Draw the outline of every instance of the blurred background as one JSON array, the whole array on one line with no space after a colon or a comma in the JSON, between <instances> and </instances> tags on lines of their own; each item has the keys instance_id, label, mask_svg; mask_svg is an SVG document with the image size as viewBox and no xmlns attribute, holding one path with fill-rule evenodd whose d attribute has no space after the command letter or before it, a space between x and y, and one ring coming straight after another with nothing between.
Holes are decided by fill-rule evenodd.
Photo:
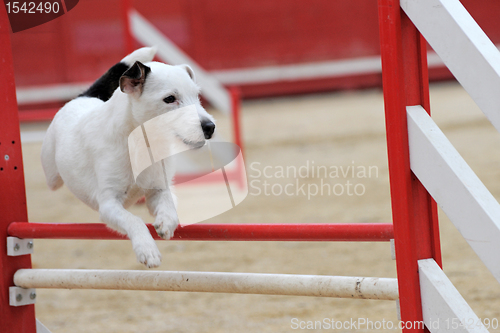
<instances>
[{"instance_id":1,"label":"blurred background","mask_svg":"<svg viewBox=\"0 0 500 333\"><path fill-rule=\"evenodd\" d=\"M297 0L250 1L202 0L128 0L82 0L75 8L56 20L12 35L16 83L19 89L36 86L84 83L93 81L127 53L123 7L126 2L204 69L214 75L223 85L236 85L240 87L244 97L256 97L381 86L380 66L377 62L380 52L377 7L376 1L368 0L342 1L316 0L305 3ZM500 2L493 0L474 1L464 0L463 3L494 43L500 43L500 32L498 18ZM451 75L434 57L430 63L430 80L450 79ZM134 49L143 45L134 41Z\"/></svg>"},{"instance_id":2,"label":"blurred background","mask_svg":"<svg viewBox=\"0 0 500 333\"><path fill-rule=\"evenodd\" d=\"M151 35L127 19L125 13L134 11L160 34L165 52L158 60L174 64L173 53L195 65L198 78L208 78L209 85L202 84L205 107L217 118L219 134L231 141L240 140L244 149L247 178L254 182L246 199L234 209L206 221L210 223L336 223L391 222L391 215L381 76L377 2L372 0L316 0L312 1L280 0L229 1L223 0L105 0L81 0L71 11L57 19L37 27L11 35L22 135L29 217L31 222L99 222L98 214L76 199L65 187L52 193L46 186L39 158L42 139L51 118L63 104L78 94L132 49L144 46ZM396 303L388 301L194 293L39 290L36 309L37 317L54 332L292 332L291 319L308 320L367 318L371 320L397 321ZM395 262L391 260L389 243L213 242L158 241L163 257L162 270L176 270L314 274L396 277ZM496 198L500 198L500 136L430 48L428 54L431 84L431 107L434 119ZM500 319L500 287L444 214L440 213L441 237L445 272L480 318ZM37 240L33 262L35 268L145 269L136 260L128 241L85 241ZM500 46L500 2L496 0L462 0L464 5L495 44ZM350 173L339 177L312 175L305 178L275 175L279 167L306 167L310 172L313 166L375 168L378 173L364 178ZM364 190L360 195L286 195L270 191L290 184L319 186L323 181L331 185L360 184ZM240 133L236 133L234 115L227 88L235 88L241 93ZM214 193L211 183L177 188L186 195L202 197ZM143 205L135 205L130 210L148 223L153 222ZM221 108L208 102L221 96ZM268 166L271 178L262 172ZM263 184L268 181L268 195Z\"/></svg>"}]
</instances>

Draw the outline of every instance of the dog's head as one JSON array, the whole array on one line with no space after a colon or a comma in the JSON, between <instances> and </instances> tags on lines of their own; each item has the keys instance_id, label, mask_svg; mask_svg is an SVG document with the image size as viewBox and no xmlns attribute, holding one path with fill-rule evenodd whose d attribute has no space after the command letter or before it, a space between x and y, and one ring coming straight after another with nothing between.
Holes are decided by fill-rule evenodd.
<instances>
[{"instance_id":1,"label":"dog's head","mask_svg":"<svg viewBox=\"0 0 500 333\"><path fill-rule=\"evenodd\" d=\"M146 65L136 61L120 78L120 90L128 96L133 117L137 123L141 124L156 117L190 105L195 106L197 114L187 112L178 114L165 131L191 148L197 148L203 146L206 140L211 138L215 130L215 122L213 117L201 106L199 98L200 89L195 82L195 75L192 69L187 65L172 66L157 62L150 62Z\"/></svg>"}]
</instances>

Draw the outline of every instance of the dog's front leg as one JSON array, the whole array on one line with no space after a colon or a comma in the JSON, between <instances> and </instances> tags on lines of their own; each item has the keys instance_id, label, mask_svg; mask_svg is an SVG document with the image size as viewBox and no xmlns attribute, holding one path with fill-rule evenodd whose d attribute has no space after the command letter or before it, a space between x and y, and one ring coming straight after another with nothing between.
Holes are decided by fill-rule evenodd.
<instances>
[{"instance_id":1,"label":"dog's front leg","mask_svg":"<svg viewBox=\"0 0 500 333\"><path fill-rule=\"evenodd\" d=\"M143 220L126 210L118 200L109 200L103 203L100 203L99 207L100 219L111 227L127 235L131 241L138 261L150 268L159 266L161 262L161 255L156 244Z\"/></svg>"},{"instance_id":2,"label":"dog's front leg","mask_svg":"<svg viewBox=\"0 0 500 333\"><path fill-rule=\"evenodd\" d=\"M154 226L159 236L167 240L172 238L173 234L179 223L176 208L175 196L168 188L159 190L152 189L146 191L146 201L149 211L155 218Z\"/></svg>"}]
</instances>

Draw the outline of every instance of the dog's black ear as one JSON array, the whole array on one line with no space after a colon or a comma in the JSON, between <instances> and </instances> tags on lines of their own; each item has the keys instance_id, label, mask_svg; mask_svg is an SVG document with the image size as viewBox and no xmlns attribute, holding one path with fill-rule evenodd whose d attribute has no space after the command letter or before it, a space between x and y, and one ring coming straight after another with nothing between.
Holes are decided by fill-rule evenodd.
<instances>
[{"instance_id":1,"label":"dog's black ear","mask_svg":"<svg viewBox=\"0 0 500 333\"><path fill-rule=\"evenodd\" d=\"M122 92L129 94L135 94L139 96L142 94L143 89L147 76L152 70L137 60L120 78L119 85Z\"/></svg>"}]
</instances>

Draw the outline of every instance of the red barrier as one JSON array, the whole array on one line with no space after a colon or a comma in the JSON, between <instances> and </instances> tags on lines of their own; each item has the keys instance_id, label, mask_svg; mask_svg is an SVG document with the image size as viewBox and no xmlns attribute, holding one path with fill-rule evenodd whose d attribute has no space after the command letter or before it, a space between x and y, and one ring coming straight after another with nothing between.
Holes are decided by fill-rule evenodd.
<instances>
[{"instance_id":1,"label":"red barrier","mask_svg":"<svg viewBox=\"0 0 500 333\"><path fill-rule=\"evenodd\" d=\"M295 64L317 63L376 56L380 55L376 1L367 0L347 1L318 0L314 1L264 0L243 1L209 0L188 1L140 0L125 0L206 70L219 70L246 69ZM103 73L137 43L127 37L126 28L122 23L125 4L122 0L83 0L66 15L25 32L12 34L13 48L17 85L21 87L93 81L98 73ZM243 83L241 89L244 97L324 91L334 89L350 89L370 86L380 86L381 80L380 72L360 75L353 74L341 77L285 80L260 83ZM495 43L500 43L500 0L461 0L463 4ZM443 67L432 68L431 79L452 79L451 73Z\"/></svg>"},{"instance_id":2,"label":"red barrier","mask_svg":"<svg viewBox=\"0 0 500 333\"><path fill-rule=\"evenodd\" d=\"M54 117L58 110L57 108L51 108L49 109L24 110L19 112L19 121L22 122L28 122L47 121L51 121Z\"/></svg>"},{"instance_id":3,"label":"red barrier","mask_svg":"<svg viewBox=\"0 0 500 333\"><path fill-rule=\"evenodd\" d=\"M362 223L358 224L193 224L178 228L174 235L173 240L221 241L388 241L393 238L393 227L391 223ZM105 224L91 223L30 223L14 222L9 225L7 234L20 238L53 239L94 239L109 240L126 239L126 237L108 228ZM160 240L153 226L148 224L150 231L155 239Z\"/></svg>"},{"instance_id":4,"label":"red barrier","mask_svg":"<svg viewBox=\"0 0 500 333\"><path fill-rule=\"evenodd\" d=\"M121 8L123 28L123 35L124 39L125 49L124 55L131 54L134 50L134 39L131 32L130 23L128 16L128 14L132 8L131 4L131 0L121 0L121 5L120 3Z\"/></svg>"},{"instance_id":5,"label":"red barrier","mask_svg":"<svg viewBox=\"0 0 500 333\"><path fill-rule=\"evenodd\" d=\"M0 185L0 281L0 332L31 333L36 331L35 312L34 305L15 307L9 305L9 287L13 286L13 276L18 269L31 268L31 259L30 255L15 257L7 255L7 228L11 221L27 221L28 217L27 211L23 164L18 115L15 84L11 49L8 17L4 6L0 4L0 75L1 79L0 84Z\"/></svg>"}]
</instances>

